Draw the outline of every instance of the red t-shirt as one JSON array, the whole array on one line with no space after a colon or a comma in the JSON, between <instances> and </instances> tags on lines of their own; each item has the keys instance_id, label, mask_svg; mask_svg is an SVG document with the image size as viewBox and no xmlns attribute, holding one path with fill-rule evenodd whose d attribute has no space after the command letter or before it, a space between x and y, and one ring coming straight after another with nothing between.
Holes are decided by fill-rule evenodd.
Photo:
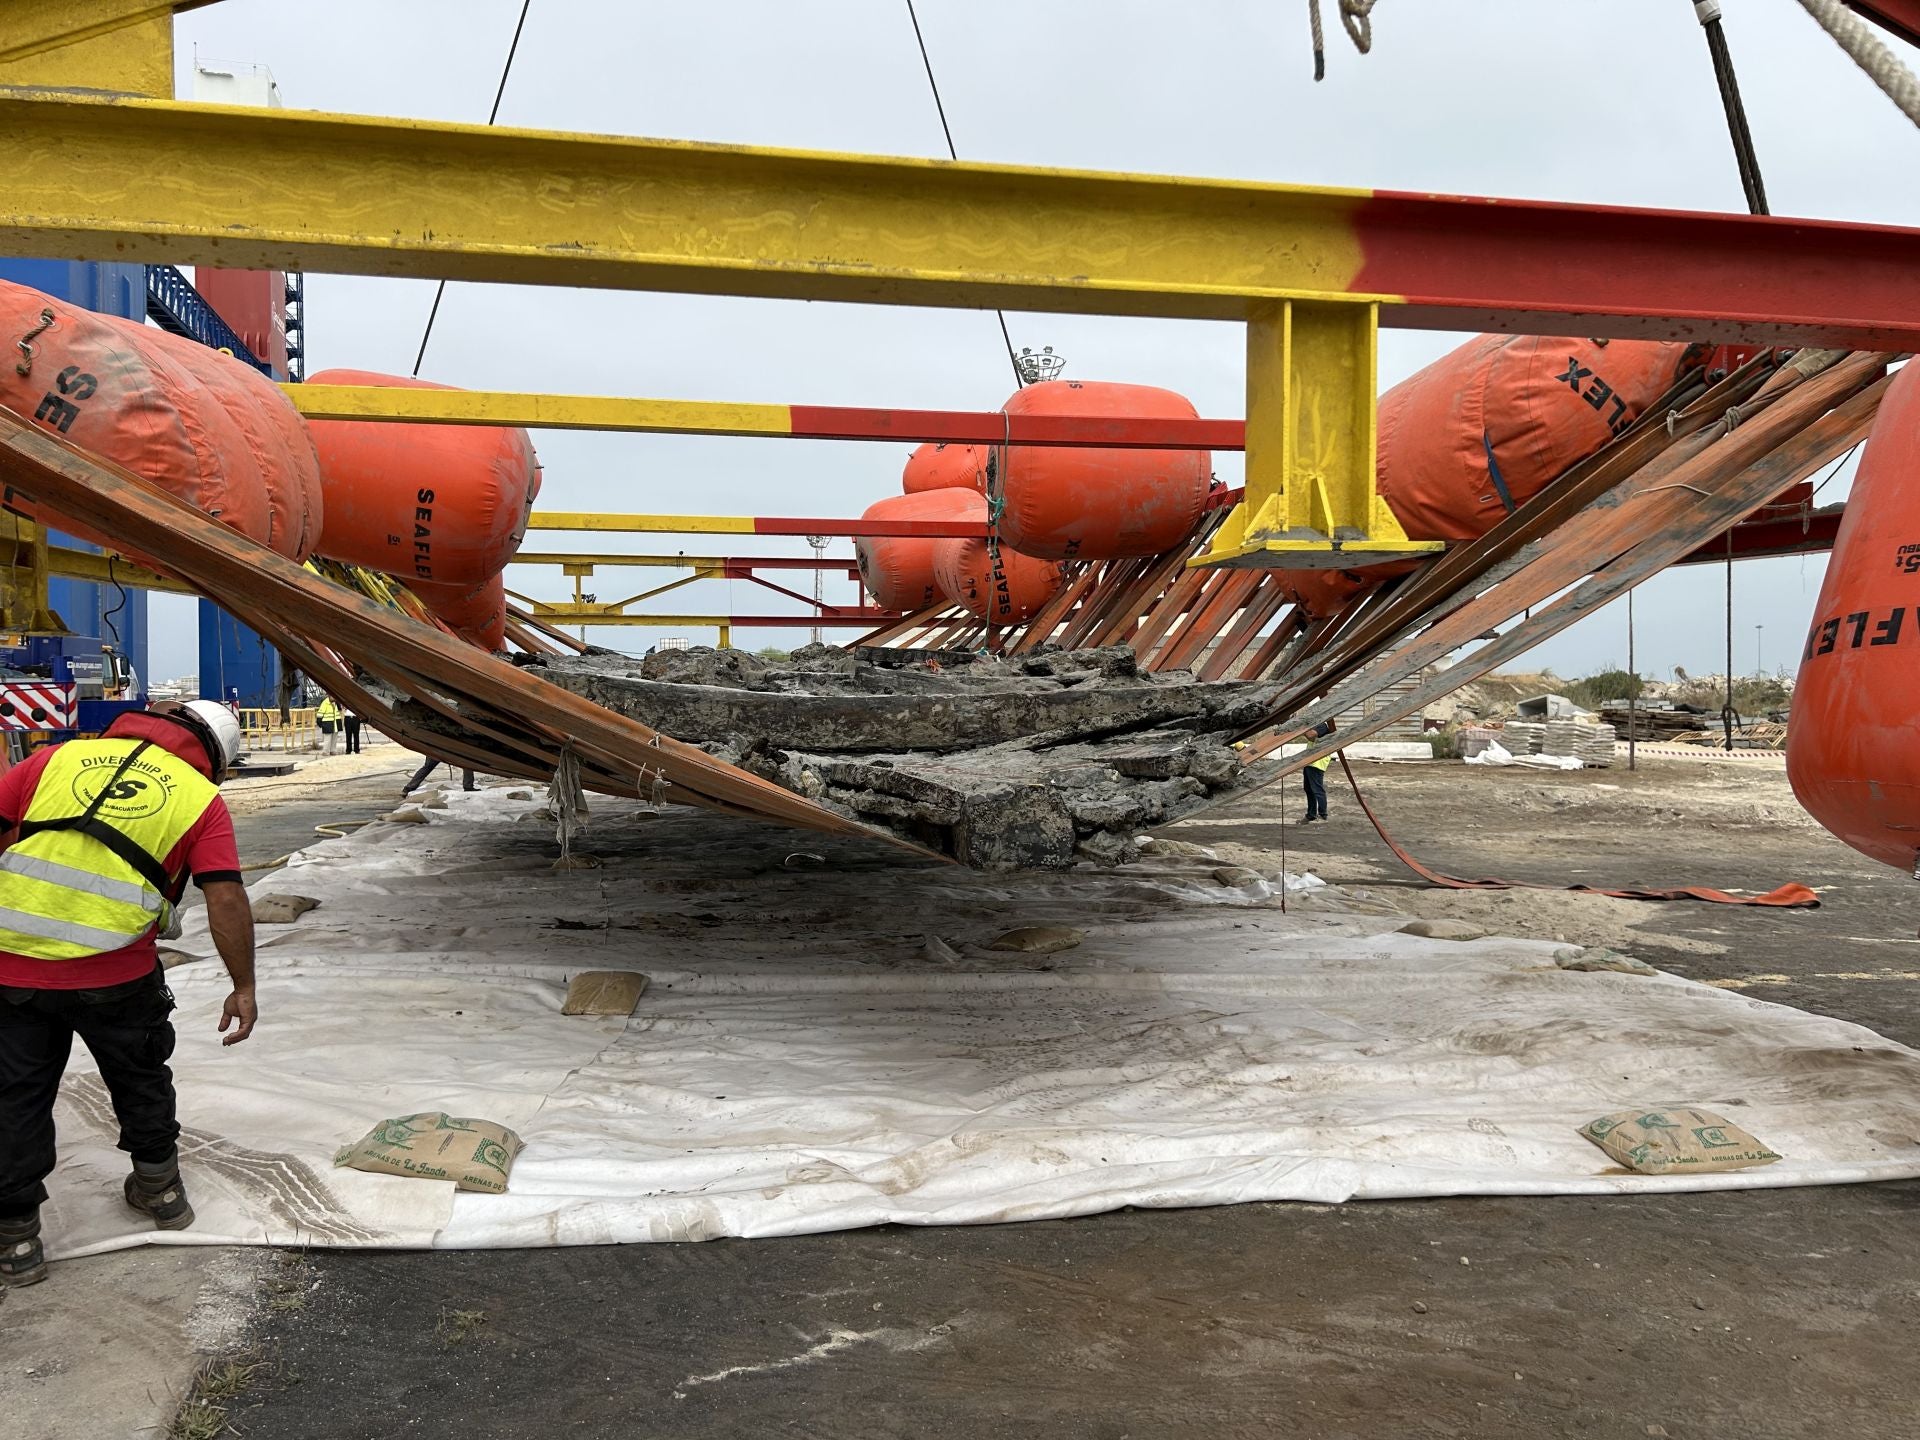
<instances>
[{"instance_id":1,"label":"red t-shirt","mask_svg":"<svg viewBox=\"0 0 1920 1440\"><path fill-rule=\"evenodd\" d=\"M121 949L77 959L53 961L0 951L0 986L40 989L99 989L145 977L158 964L155 930L150 928L143 936ZM218 796L167 856L163 867L172 878L189 873L199 885L242 878L231 816L223 800ZM110 738L149 739L207 776L210 764L197 738L181 726L160 717L134 712L119 717L106 733ZM13 831L27 811L54 746L36 752L0 776L0 829L10 845Z\"/></svg>"}]
</instances>

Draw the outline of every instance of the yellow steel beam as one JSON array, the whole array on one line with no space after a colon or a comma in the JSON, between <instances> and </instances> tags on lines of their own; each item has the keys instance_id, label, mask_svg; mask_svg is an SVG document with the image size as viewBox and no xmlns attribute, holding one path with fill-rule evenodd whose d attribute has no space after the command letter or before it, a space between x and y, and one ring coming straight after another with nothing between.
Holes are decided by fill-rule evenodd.
<instances>
[{"instance_id":1,"label":"yellow steel beam","mask_svg":"<svg viewBox=\"0 0 1920 1440\"><path fill-rule=\"evenodd\" d=\"M41 527L14 517L11 534L0 540L0 629L27 635L60 635L71 633L61 616L51 609L47 582L52 571L46 532Z\"/></svg>"},{"instance_id":2,"label":"yellow steel beam","mask_svg":"<svg viewBox=\"0 0 1920 1440\"><path fill-rule=\"evenodd\" d=\"M213 4L216 0L7 0L0 8L0 67L111 35L127 39L123 32L161 20L170 21L173 14ZM171 75L165 91L172 93Z\"/></svg>"},{"instance_id":3,"label":"yellow steel beam","mask_svg":"<svg viewBox=\"0 0 1920 1440\"><path fill-rule=\"evenodd\" d=\"M1442 549L1438 544L1410 541L1375 488L1377 307L1276 300L1258 306L1247 324L1248 423L1245 497L1215 533L1207 550L1189 563L1193 566L1349 567Z\"/></svg>"},{"instance_id":4,"label":"yellow steel beam","mask_svg":"<svg viewBox=\"0 0 1920 1440\"><path fill-rule=\"evenodd\" d=\"M49 573L56 576L104 584L118 583L128 588L191 595L200 593L181 582L116 557L57 546L48 546L47 561Z\"/></svg>"},{"instance_id":5,"label":"yellow steel beam","mask_svg":"<svg viewBox=\"0 0 1920 1440\"><path fill-rule=\"evenodd\" d=\"M1072 312L1242 318L1250 297L1348 296L1363 259L1351 217L1367 192L772 150L224 106L22 94L0 97L0 143L9 171L0 253L614 288Z\"/></svg>"},{"instance_id":6,"label":"yellow steel beam","mask_svg":"<svg viewBox=\"0 0 1920 1440\"><path fill-rule=\"evenodd\" d=\"M174 89L172 14L211 3L215 0L5 0L0 5L0 86L63 87L169 98Z\"/></svg>"},{"instance_id":7,"label":"yellow steel beam","mask_svg":"<svg viewBox=\"0 0 1920 1440\"><path fill-rule=\"evenodd\" d=\"M669 533L682 534L705 533L756 534L754 517L735 516L636 514L542 511L532 511L528 524L529 530L623 533Z\"/></svg>"},{"instance_id":8,"label":"yellow steel beam","mask_svg":"<svg viewBox=\"0 0 1920 1440\"><path fill-rule=\"evenodd\" d=\"M786 436L792 433L791 410L785 405L664 400L637 398L359 386L289 384L281 387L298 412L310 419L371 419L541 428L752 436Z\"/></svg>"},{"instance_id":9,"label":"yellow steel beam","mask_svg":"<svg viewBox=\"0 0 1920 1440\"><path fill-rule=\"evenodd\" d=\"M693 574L670 581L616 601L605 604L601 608L613 611L623 611L629 606L705 579L724 578L723 572L715 570L696 570Z\"/></svg>"}]
</instances>

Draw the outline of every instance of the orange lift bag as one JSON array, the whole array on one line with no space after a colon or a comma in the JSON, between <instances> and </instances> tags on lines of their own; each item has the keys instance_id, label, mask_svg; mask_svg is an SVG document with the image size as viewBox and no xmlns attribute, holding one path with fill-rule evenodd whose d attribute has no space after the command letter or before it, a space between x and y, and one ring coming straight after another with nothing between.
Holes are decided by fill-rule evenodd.
<instances>
[{"instance_id":1,"label":"orange lift bag","mask_svg":"<svg viewBox=\"0 0 1920 1440\"><path fill-rule=\"evenodd\" d=\"M1875 421L1845 508L1806 643L1793 695L1787 747L1787 771L1794 793L1809 813L1834 835L1865 855L1920 876L1920 366L1910 362L1890 384Z\"/></svg>"},{"instance_id":2,"label":"orange lift bag","mask_svg":"<svg viewBox=\"0 0 1920 1440\"><path fill-rule=\"evenodd\" d=\"M1663 395L1680 376L1689 347L1675 343L1486 334L1468 342L1387 391L1380 399L1377 480L1380 493L1411 539L1461 542L1478 538L1568 469L1593 454ZM1289 572L1281 578L1291 597L1316 619L1332 615L1357 594L1418 567L1395 562L1350 570Z\"/></svg>"},{"instance_id":3,"label":"orange lift bag","mask_svg":"<svg viewBox=\"0 0 1920 1440\"><path fill-rule=\"evenodd\" d=\"M1005 506L998 523L1005 543L1027 555L1053 559L1101 559L1158 555L1179 545L1196 529L1206 508L1211 482L1211 456L1203 451L1013 446L1006 448L1006 472L999 487ZM1003 408L1007 414L1198 418L1192 403L1174 392L1149 386L1089 381L1044 381L1016 391Z\"/></svg>"},{"instance_id":4,"label":"orange lift bag","mask_svg":"<svg viewBox=\"0 0 1920 1440\"><path fill-rule=\"evenodd\" d=\"M433 615L462 639L491 653L503 652L506 647L505 627L506 605L503 573L497 573L475 586L443 585L427 582L411 582L410 587Z\"/></svg>"},{"instance_id":5,"label":"orange lift bag","mask_svg":"<svg viewBox=\"0 0 1920 1440\"><path fill-rule=\"evenodd\" d=\"M932 563L940 591L954 603L996 627L1014 626L1031 618L1056 594L1065 580L1065 568L1060 562L1024 555L1003 543L994 547L984 538L955 538L937 542Z\"/></svg>"},{"instance_id":6,"label":"orange lift bag","mask_svg":"<svg viewBox=\"0 0 1920 1440\"><path fill-rule=\"evenodd\" d=\"M1418 561L1390 561L1376 565L1344 570L1318 569L1280 572L1277 577L1287 597L1315 619L1327 618L1337 613L1357 595L1381 585L1391 579L1411 573L1419 568Z\"/></svg>"},{"instance_id":7,"label":"orange lift bag","mask_svg":"<svg viewBox=\"0 0 1920 1440\"><path fill-rule=\"evenodd\" d=\"M249 367L227 356L207 371L224 377L219 393L179 359L183 350L201 348L134 322L80 308L23 286L0 281L0 346L8 357L0 366L0 404L141 476L253 540L267 543L271 527L267 484L256 449L234 419L222 395L244 393ZM146 563L112 539L50 514L46 523ZM6 503L32 519L35 508L23 497L10 495Z\"/></svg>"},{"instance_id":8,"label":"orange lift bag","mask_svg":"<svg viewBox=\"0 0 1920 1440\"><path fill-rule=\"evenodd\" d=\"M1689 349L1684 343L1489 334L1471 340L1384 393L1378 406L1378 491L1412 540L1462 541L1477 538L1553 480L1622 431L1677 381Z\"/></svg>"},{"instance_id":9,"label":"orange lift bag","mask_svg":"<svg viewBox=\"0 0 1920 1440\"><path fill-rule=\"evenodd\" d=\"M879 536L856 538L856 558L864 586L879 606L909 614L939 603L943 597L934 573L934 552L941 541L937 538ZM987 511L987 500L973 489L955 487L884 498L866 508L861 519L985 522Z\"/></svg>"},{"instance_id":10,"label":"orange lift bag","mask_svg":"<svg viewBox=\"0 0 1920 1440\"><path fill-rule=\"evenodd\" d=\"M223 405L253 451L265 482L269 529L267 543L279 554L303 564L313 553L321 532L323 498L318 462L306 423L276 386L262 372L226 354L181 337L150 329L147 334L166 347L169 355L197 375Z\"/></svg>"},{"instance_id":11,"label":"orange lift bag","mask_svg":"<svg viewBox=\"0 0 1920 1440\"><path fill-rule=\"evenodd\" d=\"M323 482L325 515L319 554L392 574L406 581L470 588L498 574L519 549L539 486L538 466L527 431L511 427L318 420L309 422ZM308 384L452 389L416 379L336 368L308 376Z\"/></svg>"},{"instance_id":12,"label":"orange lift bag","mask_svg":"<svg viewBox=\"0 0 1920 1440\"><path fill-rule=\"evenodd\" d=\"M988 448L970 445L929 442L918 447L912 452L903 470L902 483L904 493L912 494L948 488L962 487L985 493Z\"/></svg>"}]
</instances>

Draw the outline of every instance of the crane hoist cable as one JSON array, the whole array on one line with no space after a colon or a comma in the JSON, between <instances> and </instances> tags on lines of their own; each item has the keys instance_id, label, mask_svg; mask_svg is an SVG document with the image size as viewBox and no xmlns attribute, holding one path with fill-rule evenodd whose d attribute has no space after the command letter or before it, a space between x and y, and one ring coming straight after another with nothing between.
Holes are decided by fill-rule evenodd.
<instances>
[{"instance_id":1,"label":"crane hoist cable","mask_svg":"<svg viewBox=\"0 0 1920 1440\"><path fill-rule=\"evenodd\" d=\"M959 158L913 0L906 0L906 5L923 65L950 157L956 163ZM1004 311L996 308L995 313L1018 389L1028 382L1013 348Z\"/></svg>"},{"instance_id":2,"label":"crane hoist cable","mask_svg":"<svg viewBox=\"0 0 1920 1440\"><path fill-rule=\"evenodd\" d=\"M1705 32L1743 191L1750 213L1761 216L1770 213L1760 169L1723 26L1721 5L1715 0L1694 0L1694 12ZM1734 538L1729 528L1725 562L1725 608L1726 630L1724 693L1721 715L1724 747L1729 753L1735 749L1735 731L1738 720L1734 692Z\"/></svg>"},{"instance_id":3,"label":"crane hoist cable","mask_svg":"<svg viewBox=\"0 0 1920 1440\"><path fill-rule=\"evenodd\" d=\"M523 1L487 121L489 127L495 125L530 6L531 0ZM443 278L438 283L411 374L417 378L420 374L428 344L447 284Z\"/></svg>"},{"instance_id":4,"label":"crane hoist cable","mask_svg":"<svg viewBox=\"0 0 1920 1440\"><path fill-rule=\"evenodd\" d=\"M1705 33L1749 212L1760 216L1770 213L1761 174L1722 21L1721 7L1717 0L1694 0L1694 10Z\"/></svg>"}]
</instances>

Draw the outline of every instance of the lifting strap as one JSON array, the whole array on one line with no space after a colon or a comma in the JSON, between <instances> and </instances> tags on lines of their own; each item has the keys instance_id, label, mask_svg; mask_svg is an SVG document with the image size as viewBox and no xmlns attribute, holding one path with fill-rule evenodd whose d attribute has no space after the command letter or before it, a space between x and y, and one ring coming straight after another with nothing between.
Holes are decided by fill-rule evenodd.
<instances>
[{"instance_id":1,"label":"lifting strap","mask_svg":"<svg viewBox=\"0 0 1920 1440\"><path fill-rule=\"evenodd\" d=\"M1525 889L1590 893L1626 899L1654 901L1694 900L1733 905L1796 908L1818 908L1821 903L1812 888L1791 881L1763 895L1739 896L1706 887L1689 886L1666 889L1610 889L1580 884L1563 886L1489 878L1468 879L1446 875L1421 864L1390 837L1362 794L1344 752L1338 754L1355 799L1381 839L1398 860L1430 884L1446 889L1491 890Z\"/></svg>"},{"instance_id":2,"label":"lifting strap","mask_svg":"<svg viewBox=\"0 0 1920 1440\"><path fill-rule=\"evenodd\" d=\"M85 811L80 815L49 820L21 822L16 840L24 840L35 834L52 831L76 831L96 840L137 873L149 887L172 903L177 903L184 888L184 875L177 886L167 874L162 863L122 832L98 818L98 812L114 786L152 742L143 739L124 758L98 790Z\"/></svg>"},{"instance_id":3,"label":"lifting strap","mask_svg":"<svg viewBox=\"0 0 1920 1440\"><path fill-rule=\"evenodd\" d=\"M1483 429L1483 444L1491 481L1502 504L1508 514L1513 513L1517 507L1506 483L1496 458L1489 430Z\"/></svg>"}]
</instances>

